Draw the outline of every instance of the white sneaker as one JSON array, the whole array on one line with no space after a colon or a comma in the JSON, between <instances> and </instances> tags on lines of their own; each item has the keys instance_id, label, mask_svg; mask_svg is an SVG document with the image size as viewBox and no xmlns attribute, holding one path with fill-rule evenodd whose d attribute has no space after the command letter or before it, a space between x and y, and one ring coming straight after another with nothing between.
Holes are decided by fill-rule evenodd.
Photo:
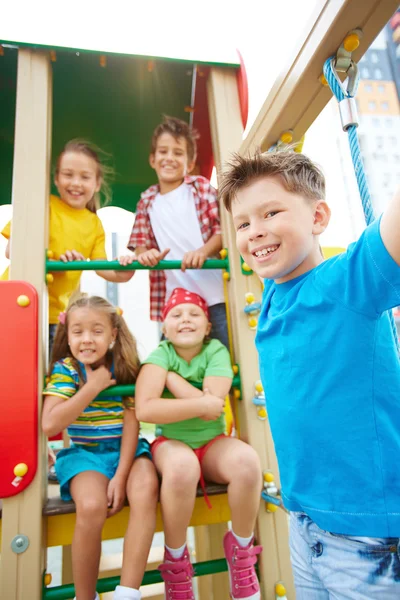
<instances>
[{"instance_id":1,"label":"white sneaker","mask_svg":"<svg viewBox=\"0 0 400 600\"><path fill-rule=\"evenodd\" d=\"M100 600L100 598L97 592L96 593L94 600ZM73 599L76 600L76 597Z\"/></svg>"}]
</instances>

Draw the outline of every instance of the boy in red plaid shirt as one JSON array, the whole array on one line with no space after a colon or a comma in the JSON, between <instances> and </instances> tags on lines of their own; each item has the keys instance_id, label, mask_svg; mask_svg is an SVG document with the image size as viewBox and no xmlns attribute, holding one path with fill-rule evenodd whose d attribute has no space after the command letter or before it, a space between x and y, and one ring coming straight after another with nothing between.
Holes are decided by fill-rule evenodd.
<instances>
[{"instance_id":1,"label":"boy in red plaid shirt","mask_svg":"<svg viewBox=\"0 0 400 600\"><path fill-rule=\"evenodd\" d=\"M128 245L129 250L135 251L136 256L125 256L120 259L121 264L126 265L138 260L143 266L154 267L168 254L168 259L182 261L181 271L175 270L162 271L150 270L150 319L160 322L162 310L172 291L179 286L204 297L208 304L212 326L211 336L228 346L227 324L221 270L201 270L202 265L207 258L218 255L222 247L222 242L217 193L208 180L201 176L189 176L196 163L196 134L186 123L176 118L165 117L163 122L154 131L151 144L150 164L157 174L158 182L143 192L136 210L136 218Z\"/></svg>"}]
</instances>

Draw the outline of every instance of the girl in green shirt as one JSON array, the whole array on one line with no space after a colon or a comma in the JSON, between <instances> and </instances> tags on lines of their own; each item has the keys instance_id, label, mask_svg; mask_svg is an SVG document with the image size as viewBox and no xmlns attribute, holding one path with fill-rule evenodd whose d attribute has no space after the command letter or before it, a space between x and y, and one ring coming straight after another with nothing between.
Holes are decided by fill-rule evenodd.
<instances>
[{"instance_id":1,"label":"girl in green shirt","mask_svg":"<svg viewBox=\"0 0 400 600\"><path fill-rule=\"evenodd\" d=\"M166 600L178 598L194 599L192 580L193 571L186 544L186 534L193 511L198 482L204 487L204 480L228 485L228 499L231 511L232 529L224 536L224 549L229 569L232 600L260 600L259 585L254 567L261 548L253 545L253 532L259 507L262 484L262 475L258 456L252 448L241 440L225 435L224 403L231 386L233 375L228 350L217 340L206 340L211 328L206 301L196 294L177 287L173 292L163 312L165 339L143 364L136 385L136 412L138 420L157 424L156 439L152 446L153 459L157 470L162 477L161 500L165 537L164 563L159 567L165 582ZM201 391L188 381L202 384ZM165 387L169 394L162 394Z\"/></svg>"}]
</instances>

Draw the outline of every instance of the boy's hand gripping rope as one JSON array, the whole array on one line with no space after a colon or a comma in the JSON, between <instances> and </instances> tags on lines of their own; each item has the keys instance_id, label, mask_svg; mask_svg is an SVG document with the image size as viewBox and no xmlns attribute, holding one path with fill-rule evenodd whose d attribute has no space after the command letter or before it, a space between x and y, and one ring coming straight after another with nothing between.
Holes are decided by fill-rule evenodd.
<instances>
[{"instance_id":1,"label":"boy's hand gripping rope","mask_svg":"<svg viewBox=\"0 0 400 600\"><path fill-rule=\"evenodd\" d=\"M357 64L352 60L350 60L350 66L347 72L348 77L347 82L347 89L340 79L335 66L336 55L326 60L324 65L323 72L327 82L332 92L338 101L343 128L348 134L351 155L364 213L366 224L368 225L374 221L375 217L363 162L362 160L357 131L358 124L358 117L355 97L358 87L360 77ZM399 353L399 343L397 331L392 311L389 311L389 317L397 349Z\"/></svg>"}]
</instances>

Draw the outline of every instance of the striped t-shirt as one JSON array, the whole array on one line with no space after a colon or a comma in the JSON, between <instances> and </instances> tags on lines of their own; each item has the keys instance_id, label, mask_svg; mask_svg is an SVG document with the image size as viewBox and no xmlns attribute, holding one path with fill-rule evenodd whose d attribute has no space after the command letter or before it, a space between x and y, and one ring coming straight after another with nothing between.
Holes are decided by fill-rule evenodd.
<instances>
[{"instance_id":1,"label":"striped t-shirt","mask_svg":"<svg viewBox=\"0 0 400 600\"><path fill-rule=\"evenodd\" d=\"M120 439L122 435L124 409L121 396L115 397L97 397L88 405L74 423L69 426L67 430L72 442L77 445L96 445L101 442L106 442ZM44 391L44 395L60 397L67 400L79 391L79 375L70 357L68 357L55 363L52 373ZM86 380L86 372L83 364L79 364L84 380Z\"/></svg>"}]
</instances>

